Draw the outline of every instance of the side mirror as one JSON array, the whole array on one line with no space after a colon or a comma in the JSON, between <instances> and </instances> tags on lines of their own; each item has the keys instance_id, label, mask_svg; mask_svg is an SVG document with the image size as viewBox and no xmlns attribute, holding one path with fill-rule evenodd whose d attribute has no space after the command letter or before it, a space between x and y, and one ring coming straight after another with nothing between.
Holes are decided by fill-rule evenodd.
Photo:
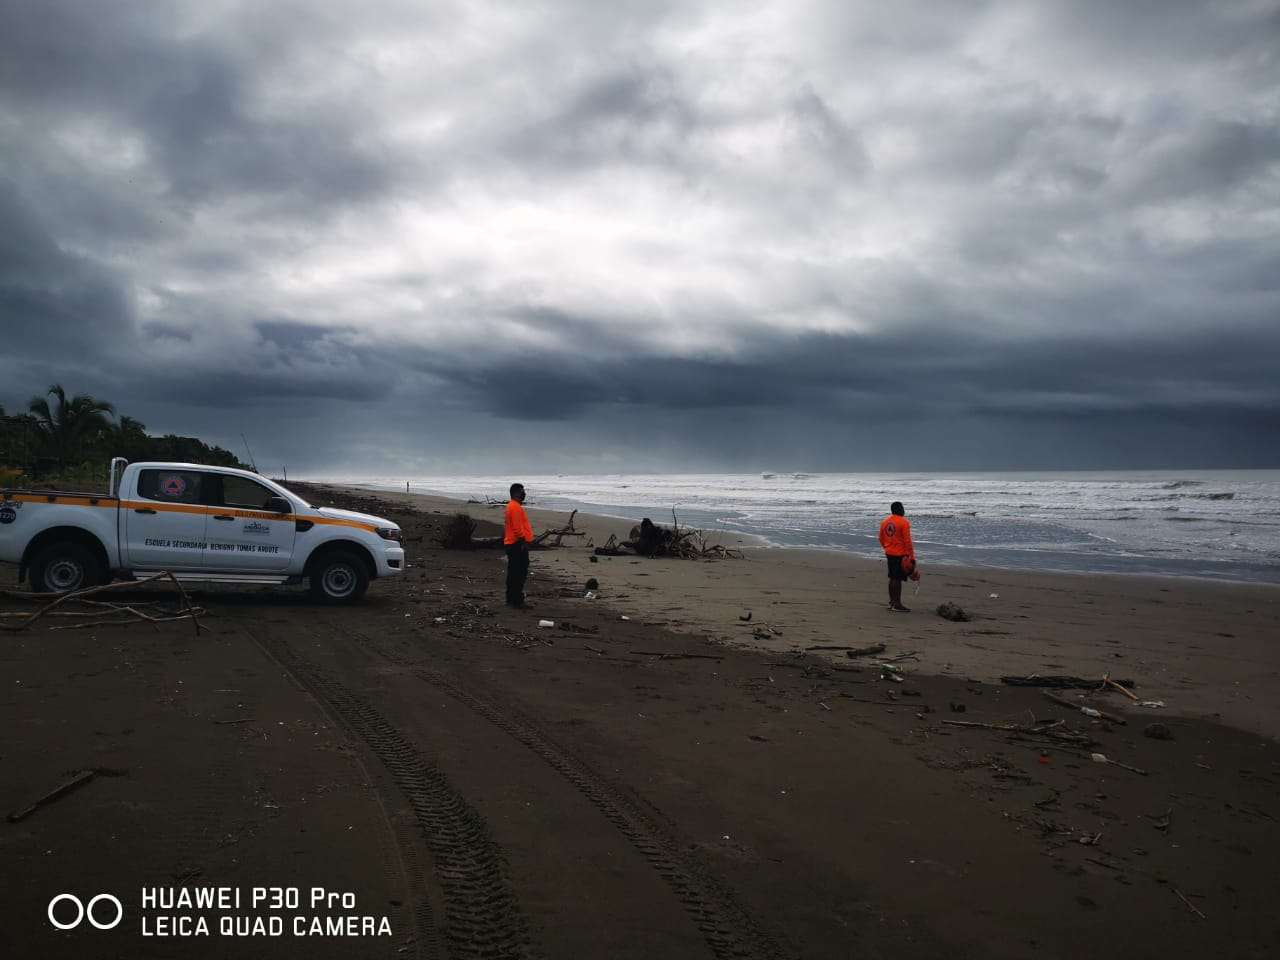
<instances>
[{"instance_id":1,"label":"side mirror","mask_svg":"<svg viewBox=\"0 0 1280 960\"><path fill-rule=\"evenodd\" d=\"M289 501L282 497L278 496L274 496L268 499L265 508L270 511L281 514L289 514L293 512L293 508Z\"/></svg>"}]
</instances>

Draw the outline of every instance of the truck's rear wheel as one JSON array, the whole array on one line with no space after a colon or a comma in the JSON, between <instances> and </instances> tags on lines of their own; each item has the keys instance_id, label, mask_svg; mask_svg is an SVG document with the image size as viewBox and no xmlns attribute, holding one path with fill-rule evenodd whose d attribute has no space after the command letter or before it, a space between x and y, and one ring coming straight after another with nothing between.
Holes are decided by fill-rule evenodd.
<instances>
[{"instance_id":1,"label":"truck's rear wheel","mask_svg":"<svg viewBox=\"0 0 1280 960\"><path fill-rule=\"evenodd\" d=\"M370 579L364 560L352 552L341 550L332 550L324 554L314 562L310 572L310 591L313 598L323 603L336 604L351 602L359 599L366 593Z\"/></svg>"},{"instance_id":2,"label":"truck's rear wheel","mask_svg":"<svg viewBox=\"0 0 1280 960\"><path fill-rule=\"evenodd\" d=\"M49 544L38 551L31 564L30 575L32 588L38 592L67 592L98 585L104 582L105 572L99 560L91 550L81 544L67 541Z\"/></svg>"}]
</instances>

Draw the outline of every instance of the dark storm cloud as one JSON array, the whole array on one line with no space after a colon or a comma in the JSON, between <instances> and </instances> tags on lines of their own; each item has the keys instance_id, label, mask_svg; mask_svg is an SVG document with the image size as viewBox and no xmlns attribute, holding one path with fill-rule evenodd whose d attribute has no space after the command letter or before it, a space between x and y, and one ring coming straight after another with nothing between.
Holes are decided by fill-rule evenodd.
<instances>
[{"instance_id":1,"label":"dark storm cloud","mask_svg":"<svg viewBox=\"0 0 1280 960\"><path fill-rule=\"evenodd\" d=\"M88 259L62 250L12 183L0 179L0 329L5 335L5 350L12 357L40 357L54 351L108 342L128 329L128 307L126 293L110 274Z\"/></svg>"},{"instance_id":2,"label":"dark storm cloud","mask_svg":"<svg viewBox=\"0 0 1280 960\"><path fill-rule=\"evenodd\" d=\"M835 469L875 443L871 431L890 418L915 430L919 466L1122 463L1125 444L1148 465L1178 434L1204 463L1247 448L1249 463L1280 463L1274 370L1280 327L1280 3L1155 2L806 3L620 5L572 2L495 9L465 3L179 4L0 1L0 401L11 407L52 380L103 393L156 428L222 430L219 413L260 423L263 443L300 458L310 430L361 452L363 466L431 430L459 456L482 456L492 436L548 437L544 448L586 457L620 431L647 438L672 463L696 467L693 455L740 464L773 449Z\"/></svg>"}]
</instances>

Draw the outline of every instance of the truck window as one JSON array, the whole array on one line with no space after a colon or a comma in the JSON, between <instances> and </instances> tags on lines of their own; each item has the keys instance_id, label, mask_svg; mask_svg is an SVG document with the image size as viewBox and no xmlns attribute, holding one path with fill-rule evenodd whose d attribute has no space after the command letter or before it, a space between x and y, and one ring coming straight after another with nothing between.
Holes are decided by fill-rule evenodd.
<instances>
[{"instance_id":1,"label":"truck window","mask_svg":"<svg viewBox=\"0 0 1280 960\"><path fill-rule=\"evenodd\" d=\"M198 504L202 502L203 474L194 472L169 470L143 470L140 474L138 484L138 496L150 500L169 503Z\"/></svg>"},{"instance_id":2,"label":"truck window","mask_svg":"<svg viewBox=\"0 0 1280 960\"><path fill-rule=\"evenodd\" d=\"M234 475L222 475L222 505L250 509L265 509L268 501L277 494L257 482Z\"/></svg>"}]
</instances>

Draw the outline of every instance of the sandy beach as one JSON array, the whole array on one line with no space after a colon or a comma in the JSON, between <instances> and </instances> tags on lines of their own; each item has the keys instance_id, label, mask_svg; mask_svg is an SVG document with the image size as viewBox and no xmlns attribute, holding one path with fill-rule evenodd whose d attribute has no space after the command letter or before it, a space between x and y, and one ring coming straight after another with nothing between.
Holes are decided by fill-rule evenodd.
<instances>
[{"instance_id":1,"label":"sandy beach","mask_svg":"<svg viewBox=\"0 0 1280 960\"><path fill-rule=\"evenodd\" d=\"M1275 738L1274 589L929 569L910 616L887 614L879 566L832 555L745 548L742 561L591 559L585 544L536 553L528 611L503 606L500 550L444 551L435 542L457 502L299 486L312 500L392 517L404 528L409 568L349 607L316 607L301 589L201 589L202 630L185 622L78 627L53 622L0 635L0 757L4 757L0 950L6 956L184 958L316 957L779 958L1270 957L1278 939L1272 894L1280 881L1280 747ZM214 935L155 935L140 889L266 885L349 892L353 906L332 913L386 922L387 935L218 936L226 911L203 909ZM45 917L50 899L64 892L119 895L125 920L113 930L54 930ZM1121 694L1005 687L999 674L1121 675L1166 708L1133 707ZM903 682L883 681L878 661L805 647L883 643ZM973 609L970 623L943 622L930 609L945 597ZM579 517L593 543L630 524ZM0 594L0 613L13 625L30 601ZM117 598L163 599L163 587L121 589ZM586 576L600 580L597 600L583 598ZM471 504L464 507L490 525L497 512ZM534 511L535 531L564 520ZM77 771L83 785L57 791Z\"/></svg>"},{"instance_id":2,"label":"sandy beach","mask_svg":"<svg viewBox=\"0 0 1280 960\"><path fill-rule=\"evenodd\" d=\"M1280 587L1178 578L1024 572L930 564L922 554L922 581L907 585L903 598L913 613L903 616L888 613L884 564L833 551L761 547L751 539L725 533L710 539L743 550L745 561L693 562L602 556L592 563L589 549L536 552L532 575L550 575L574 584L597 577L600 600L631 616L709 639L777 652L793 652L820 645L864 645L884 641L900 652L918 652L917 671L996 683L1005 675L1058 674L1133 679L1143 700L1164 702L1165 707L1141 711L1156 720L1160 714L1207 717L1272 737L1280 735ZM421 494L378 494L394 501L413 503L427 510L469 512L475 519L501 522L501 508ZM611 534L623 540L636 522L578 513L574 526L587 532L584 542L603 544ZM562 528L569 514L530 508L535 531ZM943 601L958 604L973 617L969 622L946 622L934 612ZM840 651L820 655L840 660Z\"/></svg>"}]
</instances>

